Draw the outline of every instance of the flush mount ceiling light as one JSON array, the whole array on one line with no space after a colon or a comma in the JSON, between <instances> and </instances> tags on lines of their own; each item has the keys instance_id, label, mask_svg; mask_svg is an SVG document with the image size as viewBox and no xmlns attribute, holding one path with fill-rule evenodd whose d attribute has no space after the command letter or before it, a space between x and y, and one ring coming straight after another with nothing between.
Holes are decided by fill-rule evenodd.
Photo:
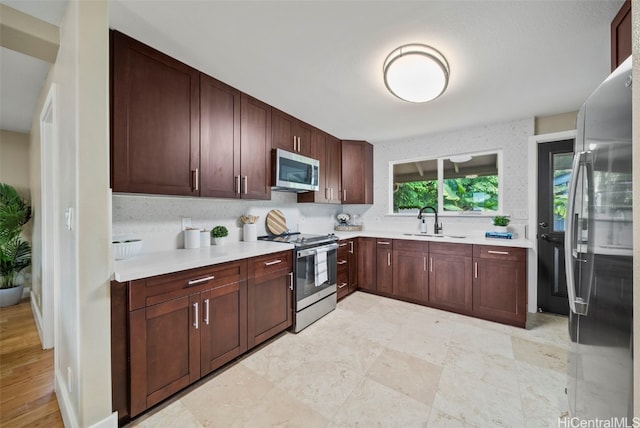
<instances>
[{"instance_id":1,"label":"flush mount ceiling light","mask_svg":"<svg viewBox=\"0 0 640 428\"><path fill-rule=\"evenodd\" d=\"M384 61L383 70L385 84L390 93L403 100L418 103L430 101L440 96L447 87L449 78L449 66L445 57L437 50L429 46L421 44L408 44L400 47L391 52Z\"/></svg>"},{"instance_id":2,"label":"flush mount ceiling light","mask_svg":"<svg viewBox=\"0 0 640 428\"><path fill-rule=\"evenodd\" d=\"M454 155L456 156L452 156L449 158L452 163L464 163L472 160L472 156L470 155Z\"/></svg>"}]
</instances>

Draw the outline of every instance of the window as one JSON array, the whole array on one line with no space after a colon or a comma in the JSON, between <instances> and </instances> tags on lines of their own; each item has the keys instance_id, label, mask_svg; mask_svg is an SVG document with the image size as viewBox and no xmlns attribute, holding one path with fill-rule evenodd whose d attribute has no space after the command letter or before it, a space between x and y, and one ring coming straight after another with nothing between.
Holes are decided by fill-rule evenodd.
<instances>
[{"instance_id":1,"label":"window","mask_svg":"<svg viewBox=\"0 0 640 428\"><path fill-rule=\"evenodd\" d=\"M391 164L392 176L392 201L393 213L415 213L424 206L431 206L437 209L439 213L466 214L482 214L493 215L500 212L501 195L499 191L501 182L499 173L501 160L501 152L466 154L450 156L445 158L429 159L395 162Z\"/></svg>"}]
</instances>

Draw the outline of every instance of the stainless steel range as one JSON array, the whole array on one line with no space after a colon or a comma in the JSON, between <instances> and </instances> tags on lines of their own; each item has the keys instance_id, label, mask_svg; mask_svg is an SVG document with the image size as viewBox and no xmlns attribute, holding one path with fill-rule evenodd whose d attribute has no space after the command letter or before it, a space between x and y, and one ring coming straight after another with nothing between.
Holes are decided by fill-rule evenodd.
<instances>
[{"instance_id":1,"label":"stainless steel range","mask_svg":"<svg viewBox=\"0 0 640 428\"><path fill-rule=\"evenodd\" d=\"M294 244L294 274L295 278L294 287L294 318L293 331L297 333L336 308L337 298L337 238L334 234L322 235L312 235L296 233L288 233L290 234L263 236L257 239Z\"/></svg>"}]
</instances>

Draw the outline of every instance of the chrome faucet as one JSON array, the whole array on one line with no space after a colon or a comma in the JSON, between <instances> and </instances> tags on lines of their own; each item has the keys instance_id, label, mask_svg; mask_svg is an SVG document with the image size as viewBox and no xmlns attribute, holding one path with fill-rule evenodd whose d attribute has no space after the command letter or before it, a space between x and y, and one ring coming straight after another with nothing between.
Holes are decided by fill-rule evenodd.
<instances>
[{"instance_id":1,"label":"chrome faucet","mask_svg":"<svg viewBox=\"0 0 640 428\"><path fill-rule=\"evenodd\" d=\"M429 209L434 213L435 217L434 230L434 234L439 234L441 233L443 229L442 224L438 222L438 214L437 210L433 207L429 206L424 206L426 207L421 208L418 215L418 219L421 220L424 212L425 210Z\"/></svg>"}]
</instances>

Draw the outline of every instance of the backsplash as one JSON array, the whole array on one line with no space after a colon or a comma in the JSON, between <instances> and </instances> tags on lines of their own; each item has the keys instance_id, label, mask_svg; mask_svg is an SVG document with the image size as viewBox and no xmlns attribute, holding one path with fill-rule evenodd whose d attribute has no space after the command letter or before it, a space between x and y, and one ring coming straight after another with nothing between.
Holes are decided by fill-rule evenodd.
<instances>
[{"instance_id":1,"label":"backsplash","mask_svg":"<svg viewBox=\"0 0 640 428\"><path fill-rule=\"evenodd\" d=\"M144 240L143 253L183 248L182 217L191 218L192 227L210 230L217 225L225 225L229 231L229 239L237 241L242 240L242 227L239 217L243 214L256 215L260 217L258 221L258 235L266 235L265 218L270 209L279 209L285 215L289 229L306 233L328 233L333 231L336 213L341 212L341 206L317 204L298 204L296 195L291 193L272 192L272 199L268 201L252 201L221 199L114 194L112 200L113 234L114 238L140 238Z\"/></svg>"}]
</instances>

